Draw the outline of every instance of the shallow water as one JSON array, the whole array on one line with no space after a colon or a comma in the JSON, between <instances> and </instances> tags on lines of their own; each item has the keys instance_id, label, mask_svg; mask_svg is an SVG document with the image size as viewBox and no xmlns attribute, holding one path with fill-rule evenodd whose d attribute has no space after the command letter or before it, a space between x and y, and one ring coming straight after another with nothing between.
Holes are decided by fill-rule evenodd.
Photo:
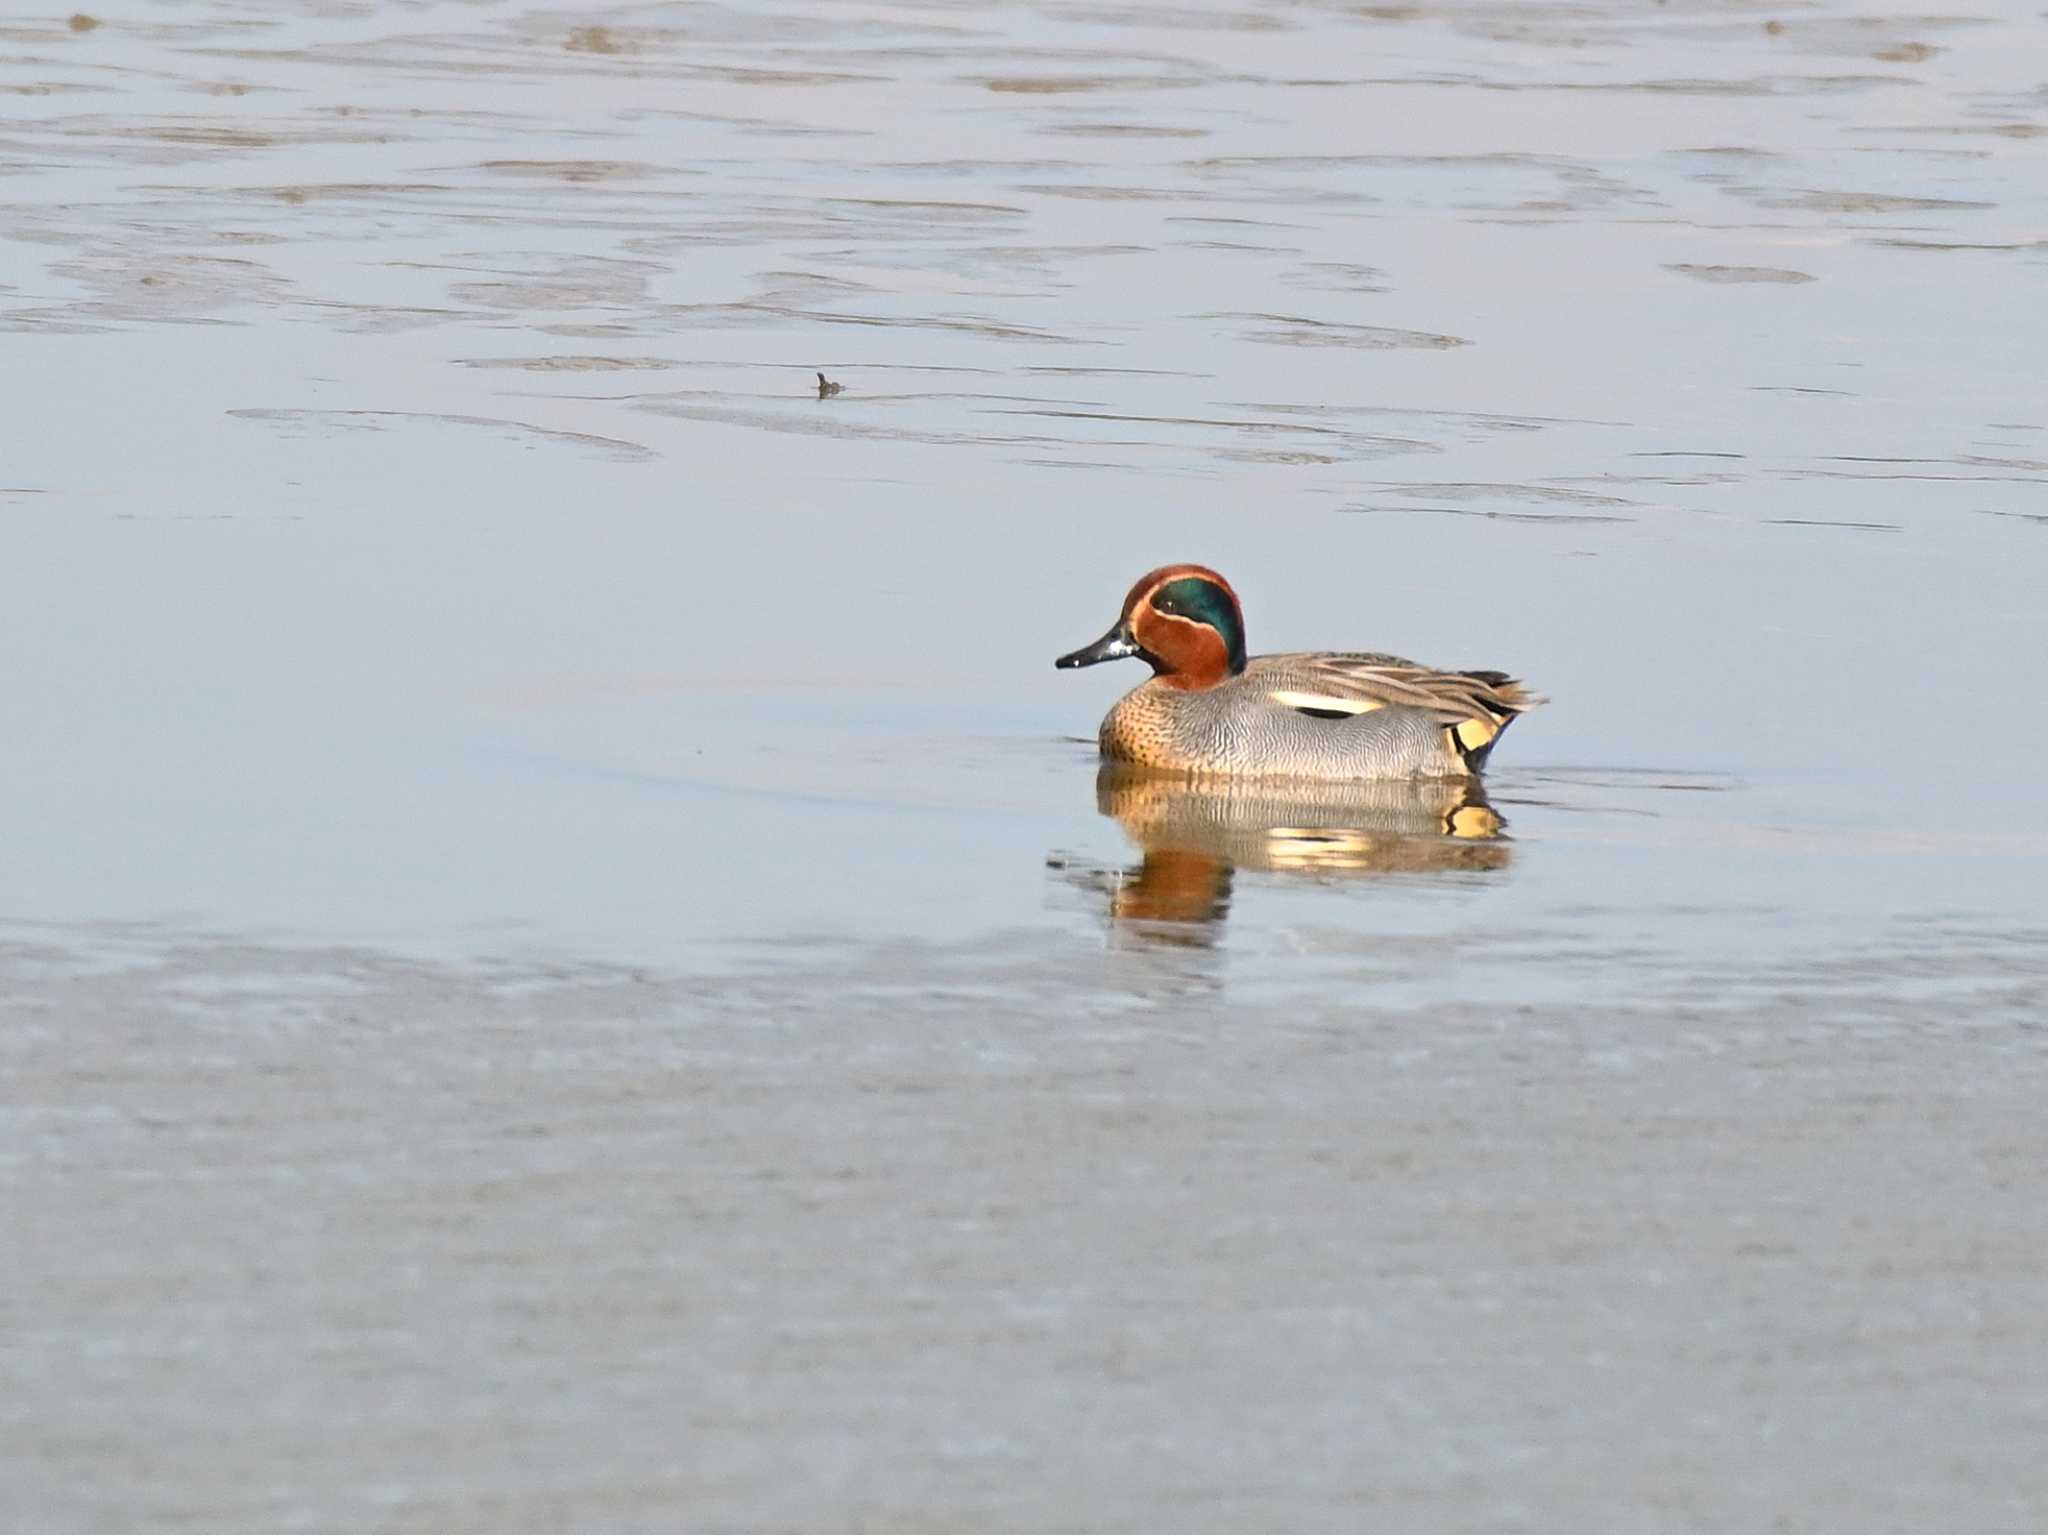
<instances>
[{"instance_id":1,"label":"shallow water","mask_svg":"<svg viewBox=\"0 0 2048 1535\"><path fill-rule=\"evenodd\" d=\"M0 976L18 1264L0 1424L36 1529L517 1528L1208 1528L2037 1530L2048 1517L2037 1122L2048 1008L2048 725L2031 698L2048 530L2048 101L2032 9L1753 5L484 7L226 4L0 25L0 331L5 331L0 789L9 807ZM1092 729L1135 667L1055 674L1051 658L1099 634L1137 572L1172 558L1217 565L1245 596L1254 650L1363 646L1523 674L1554 700L1507 735L1480 806L1214 802L1097 784Z\"/></svg>"}]
</instances>

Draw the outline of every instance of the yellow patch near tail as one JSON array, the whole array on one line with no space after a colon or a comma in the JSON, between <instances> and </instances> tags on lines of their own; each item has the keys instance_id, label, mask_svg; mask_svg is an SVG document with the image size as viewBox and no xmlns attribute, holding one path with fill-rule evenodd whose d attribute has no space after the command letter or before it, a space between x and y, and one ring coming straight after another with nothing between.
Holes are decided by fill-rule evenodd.
<instances>
[{"instance_id":1,"label":"yellow patch near tail","mask_svg":"<svg viewBox=\"0 0 2048 1535\"><path fill-rule=\"evenodd\" d=\"M1267 695L1275 702L1289 708L1317 710L1356 715L1386 707L1381 701L1369 699L1290 690L1276 690Z\"/></svg>"},{"instance_id":2,"label":"yellow patch near tail","mask_svg":"<svg viewBox=\"0 0 2048 1535\"><path fill-rule=\"evenodd\" d=\"M1461 722L1451 729L1462 753L1469 754L1489 745L1500 733L1500 725L1489 719L1472 718Z\"/></svg>"}]
</instances>

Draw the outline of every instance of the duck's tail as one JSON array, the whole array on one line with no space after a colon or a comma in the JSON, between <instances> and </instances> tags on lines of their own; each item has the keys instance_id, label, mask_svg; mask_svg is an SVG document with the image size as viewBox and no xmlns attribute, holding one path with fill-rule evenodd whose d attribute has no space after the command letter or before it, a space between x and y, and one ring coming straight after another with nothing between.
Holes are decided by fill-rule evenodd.
<instances>
[{"instance_id":1,"label":"duck's tail","mask_svg":"<svg viewBox=\"0 0 2048 1535\"><path fill-rule=\"evenodd\" d=\"M1477 713L1447 729L1450 745L1464 763L1468 772L1476 776L1482 771L1495 744L1517 716L1546 702L1517 679L1497 670L1472 670L1458 674L1482 685L1470 691Z\"/></svg>"}]
</instances>

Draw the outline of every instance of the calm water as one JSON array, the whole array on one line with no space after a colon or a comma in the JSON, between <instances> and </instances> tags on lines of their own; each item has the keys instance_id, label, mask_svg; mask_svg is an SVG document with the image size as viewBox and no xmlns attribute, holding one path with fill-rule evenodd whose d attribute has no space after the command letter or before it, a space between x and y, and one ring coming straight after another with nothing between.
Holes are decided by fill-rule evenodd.
<instances>
[{"instance_id":1,"label":"calm water","mask_svg":"<svg viewBox=\"0 0 2048 1535\"><path fill-rule=\"evenodd\" d=\"M23 1530L2037 1530L2048 1524L2048 1291L2039 1104L2048 1085L2048 721L2035 701L2048 547L2048 53L2034 6L1587 5L236 5L0 23L0 512L1 734L0 1055L12 1276L0 1293L0 1459ZM1100 633L1136 573L1178 558L1217 565L1245 596L1253 649L1374 648L1518 672L1554 699L1505 739L1481 806L1186 796L1096 779L1094 724L1138 667L1055 674L1050 659Z\"/></svg>"}]
</instances>

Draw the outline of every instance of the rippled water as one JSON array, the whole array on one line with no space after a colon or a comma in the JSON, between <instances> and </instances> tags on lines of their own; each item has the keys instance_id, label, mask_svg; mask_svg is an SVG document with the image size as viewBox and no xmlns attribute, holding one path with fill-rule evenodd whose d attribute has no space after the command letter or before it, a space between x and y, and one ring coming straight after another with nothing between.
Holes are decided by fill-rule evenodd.
<instances>
[{"instance_id":1,"label":"rippled water","mask_svg":"<svg viewBox=\"0 0 2048 1535\"><path fill-rule=\"evenodd\" d=\"M17 1260L0 1422L35 1530L358 1528L2027 1530L2047 1522L2037 1107L2048 1078L2048 726L2032 699L2048 535L2048 95L2034 10L1814 4L391 6L198 4L0 24L0 285L6 846L0 990ZM1181 558L1217 565L1245 597L1253 649L1375 648L1523 674L1554 700L1509 733L1476 805L1198 795L1096 779L1093 726L1136 667L1055 674L1142 569Z\"/></svg>"}]
</instances>

